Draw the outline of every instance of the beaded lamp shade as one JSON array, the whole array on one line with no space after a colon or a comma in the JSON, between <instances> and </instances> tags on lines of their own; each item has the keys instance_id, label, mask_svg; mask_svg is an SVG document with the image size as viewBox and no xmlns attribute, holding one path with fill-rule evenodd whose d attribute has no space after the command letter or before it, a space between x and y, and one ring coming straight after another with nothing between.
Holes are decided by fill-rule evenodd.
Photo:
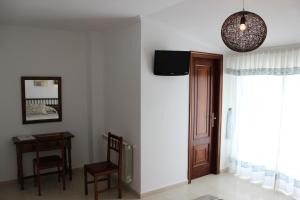
<instances>
[{"instance_id":1,"label":"beaded lamp shade","mask_svg":"<svg viewBox=\"0 0 300 200\"><path fill-rule=\"evenodd\" d=\"M242 11L235 13L228 17L223 24L221 31L221 34L223 41L227 47L234 51L241 52L248 52L256 49L261 46L266 38L267 34L267 27L264 21L261 17L254 13L246 11Z\"/></svg>"}]
</instances>

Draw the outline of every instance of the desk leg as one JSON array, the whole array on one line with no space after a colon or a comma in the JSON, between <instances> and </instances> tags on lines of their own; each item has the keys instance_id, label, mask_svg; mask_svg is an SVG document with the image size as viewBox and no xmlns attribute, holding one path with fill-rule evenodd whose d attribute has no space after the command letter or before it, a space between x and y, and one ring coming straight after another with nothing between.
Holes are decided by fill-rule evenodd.
<instances>
[{"instance_id":1,"label":"desk leg","mask_svg":"<svg viewBox=\"0 0 300 200\"><path fill-rule=\"evenodd\" d=\"M64 161L65 159L64 164L64 169L65 167L64 171L66 175L68 172L68 165L67 164L68 160L67 162L68 158L67 151L68 153L67 149L70 147L66 146L64 150L64 157L65 155Z\"/></svg>"},{"instance_id":2,"label":"desk leg","mask_svg":"<svg viewBox=\"0 0 300 200\"><path fill-rule=\"evenodd\" d=\"M17 170L18 178L18 182L20 185L21 190L24 190L24 184L23 169L23 164L22 153L19 145L16 145L17 161Z\"/></svg>"},{"instance_id":3,"label":"desk leg","mask_svg":"<svg viewBox=\"0 0 300 200\"><path fill-rule=\"evenodd\" d=\"M69 176L69 180L72 180L72 162L71 147L72 149L71 144L71 139L69 142L68 150L67 148L68 152L68 168Z\"/></svg>"}]
</instances>

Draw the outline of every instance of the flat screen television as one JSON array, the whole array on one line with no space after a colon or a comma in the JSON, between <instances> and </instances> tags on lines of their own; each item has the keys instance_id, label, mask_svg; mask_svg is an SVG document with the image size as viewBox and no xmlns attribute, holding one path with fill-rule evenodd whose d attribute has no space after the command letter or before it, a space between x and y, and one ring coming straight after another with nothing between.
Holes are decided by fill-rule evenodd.
<instances>
[{"instance_id":1,"label":"flat screen television","mask_svg":"<svg viewBox=\"0 0 300 200\"><path fill-rule=\"evenodd\" d=\"M189 51L172 51L160 50L156 50L155 52L154 65L154 74L156 75L167 76L171 76L188 75L189 71L189 67L190 53Z\"/></svg>"}]
</instances>

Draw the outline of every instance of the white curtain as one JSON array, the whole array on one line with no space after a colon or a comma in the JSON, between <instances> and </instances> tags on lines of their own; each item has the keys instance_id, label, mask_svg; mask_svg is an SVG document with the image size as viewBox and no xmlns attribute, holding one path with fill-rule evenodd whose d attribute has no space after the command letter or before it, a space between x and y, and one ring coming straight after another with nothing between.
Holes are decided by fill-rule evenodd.
<instances>
[{"instance_id":1,"label":"white curtain","mask_svg":"<svg viewBox=\"0 0 300 200\"><path fill-rule=\"evenodd\" d=\"M249 53L230 55L226 56L225 63L225 69L227 73L237 75L285 75L300 74L300 48L293 47L295 48L278 48L260 51L256 51Z\"/></svg>"},{"instance_id":2,"label":"white curtain","mask_svg":"<svg viewBox=\"0 0 300 200\"><path fill-rule=\"evenodd\" d=\"M300 96L300 75L296 72L297 66L295 61L300 57L295 53L291 56L286 54L287 50L283 50L281 61L286 58L293 59L293 65L288 66L293 71L274 71L272 67L263 65L253 70L247 70L246 65L251 67L251 64L245 64L239 69L237 63L233 69L228 64L238 62L247 63L243 58L247 58L247 54L232 60L232 57L227 57L226 71L230 73L234 83L233 91L234 99L232 103L232 128L231 141L230 170L241 178L248 179L252 182L262 184L263 187L277 190L300 200ZM269 63L266 57L261 56L262 62ZM274 58L272 51L268 51L269 58ZM280 56L278 49L275 55ZM256 57L260 57L252 53L251 56ZM297 52L294 48L291 52ZM260 56L265 53L259 52ZM258 70L263 68L264 73L260 70ZM283 66L286 70L287 65ZM292 63L287 60L286 63Z\"/></svg>"}]
</instances>

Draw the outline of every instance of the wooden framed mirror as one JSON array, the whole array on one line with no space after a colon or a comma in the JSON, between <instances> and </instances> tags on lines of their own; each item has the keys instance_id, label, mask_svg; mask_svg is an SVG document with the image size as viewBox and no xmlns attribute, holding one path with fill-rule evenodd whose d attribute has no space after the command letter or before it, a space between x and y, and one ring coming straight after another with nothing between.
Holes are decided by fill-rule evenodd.
<instances>
[{"instance_id":1,"label":"wooden framed mirror","mask_svg":"<svg viewBox=\"0 0 300 200\"><path fill-rule=\"evenodd\" d=\"M21 79L22 108L22 114L23 124L41 123L62 121L62 97L61 81L62 83L61 77L36 77L22 76Z\"/></svg>"}]
</instances>

